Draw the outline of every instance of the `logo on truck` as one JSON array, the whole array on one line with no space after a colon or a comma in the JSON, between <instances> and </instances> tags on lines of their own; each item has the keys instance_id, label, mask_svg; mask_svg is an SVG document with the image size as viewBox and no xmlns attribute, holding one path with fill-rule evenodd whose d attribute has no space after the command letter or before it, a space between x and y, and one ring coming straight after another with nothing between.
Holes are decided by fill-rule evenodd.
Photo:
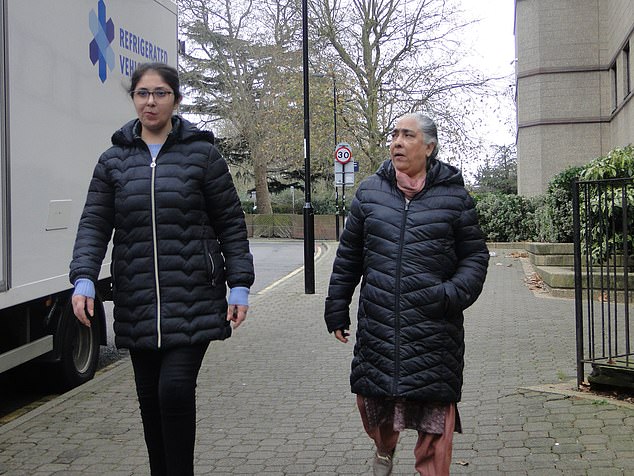
<instances>
[{"instance_id":1,"label":"logo on truck","mask_svg":"<svg viewBox=\"0 0 634 476\"><path fill-rule=\"evenodd\" d=\"M111 44L114 39L114 23L110 17L106 22L106 6L103 0L99 0L98 5L98 14L93 10L90 11L89 18L89 23L90 29L94 37L90 44L90 58L93 65L99 62L99 77L103 84L107 78L107 68L112 71L115 65L115 56Z\"/></svg>"},{"instance_id":2,"label":"logo on truck","mask_svg":"<svg viewBox=\"0 0 634 476\"><path fill-rule=\"evenodd\" d=\"M114 47L119 49L118 56L119 60L120 74L127 77L131 76L138 63L147 61L168 63L168 53L166 49L155 41L133 31L127 27L118 26L118 33L119 39L118 43L113 43L115 35L115 26L112 18L107 18L105 0L99 0L97 6L97 13L94 9L89 12L89 26L93 36L89 49L90 59L93 65L98 63L99 77L104 84L108 76L108 71L112 72L116 64Z\"/></svg>"}]
</instances>

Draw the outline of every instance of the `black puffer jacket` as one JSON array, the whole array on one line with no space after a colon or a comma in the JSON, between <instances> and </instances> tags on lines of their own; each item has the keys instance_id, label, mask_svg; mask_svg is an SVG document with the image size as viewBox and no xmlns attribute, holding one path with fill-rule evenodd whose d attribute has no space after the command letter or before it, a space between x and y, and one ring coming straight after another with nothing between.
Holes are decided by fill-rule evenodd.
<instances>
[{"instance_id":1,"label":"black puffer jacket","mask_svg":"<svg viewBox=\"0 0 634 476\"><path fill-rule=\"evenodd\" d=\"M116 346L137 349L169 348L227 338L232 332L226 319L226 282L231 287L250 287L255 279L243 212L226 163L214 146L212 133L201 131L182 118L174 115L172 129L157 158L155 167L151 167L151 154L139 135L140 127L138 120L130 121L112 136L113 146L102 155L96 165L78 230L70 271L70 281L85 277L95 283L114 228L111 272L113 281Z\"/></svg>"},{"instance_id":2,"label":"black puffer jacket","mask_svg":"<svg viewBox=\"0 0 634 476\"><path fill-rule=\"evenodd\" d=\"M329 332L350 327L349 307L356 286L361 278L357 332L351 376L352 392L369 397L398 397L416 401L457 402L461 397L464 349L463 311L474 302L481 292L486 275L489 255L483 235L478 226L474 203L464 188L463 179L457 169L437 160L429 160L425 188L407 204L404 195L397 189L394 169L390 160L383 163L378 172L360 184L351 206L345 229L341 236L326 301L325 318Z\"/></svg>"}]
</instances>

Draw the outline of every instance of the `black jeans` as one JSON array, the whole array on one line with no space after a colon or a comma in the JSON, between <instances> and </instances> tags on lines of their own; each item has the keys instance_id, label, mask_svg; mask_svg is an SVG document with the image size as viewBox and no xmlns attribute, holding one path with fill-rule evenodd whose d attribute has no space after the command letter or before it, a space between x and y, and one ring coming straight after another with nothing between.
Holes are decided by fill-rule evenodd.
<instances>
[{"instance_id":1,"label":"black jeans","mask_svg":"<svg viewBox=\"0 0 634 476\"><path fill-rule=\"evenodd\" d=\"M167 350L147 351L132 350L130 353L135 375L135 380L152 476L193 476L193 463L196 427L196 409L195 392L197 378L208 343L201 345L182 347Z\"/></svg>"}]
</instances>

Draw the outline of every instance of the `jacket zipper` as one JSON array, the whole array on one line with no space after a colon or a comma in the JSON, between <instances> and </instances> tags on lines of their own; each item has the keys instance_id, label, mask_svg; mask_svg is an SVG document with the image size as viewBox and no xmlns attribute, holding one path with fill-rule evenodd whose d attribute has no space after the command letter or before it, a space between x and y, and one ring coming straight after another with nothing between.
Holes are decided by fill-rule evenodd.
<instances>
[{"instance_id":1,"label":"jacket zipper","mask_svg":"<svg viewBox=\"0 0 634 476\"><path fill-rule=\"evenodd\" d=\"M151 214L153 243L153 254L155 281L155 285L157 304L156 311L157 315L156 319L157 335L157 347L161 348L162 341L161 326L161 303L158 268L158 254L156 216L155 195L155 176L157 156L153 157L150 165L151 169Z\"/></svg>"},{"instance_id":2,"label":"jacket zipper","mask_svg":"<svg viewBox=\"0 0 634 476\"><path fill-rule=\"evenodd\" d=\"M211 253L208 253L209 258L211 265L211 283L212 287L215 287L216 285L215 274L215 264L212 257Z\"/></svg>"},{"instance_id":3,"label":"jacket zipper","mask_svg":"<svg viewBox=\"0 0 634 476\"><path fill-rule=\"evenodd\" d=\"M406 220L409 207L409 203L406 199L402 216L397 263L395 290L395 354L394 363L395 363L392 395L397 396L398 394L398 382L400 378L400 283L402 260L402 256L404 245L404 240Z\"/></svg>"},{"instance_id":4,"label":"jacket zipper","mask_svg":"<svg viewBox=\"0 0 634 476\"><path fill-rule=\"evenodd\" d=\"M202 239L204 251L209 259L209 266L207 271L210 275L209 277L212 287L216 287L215 272L215 264L210 250L206 238L205 228L203 225L203 235Z\"/></svg>"}]
</instances>

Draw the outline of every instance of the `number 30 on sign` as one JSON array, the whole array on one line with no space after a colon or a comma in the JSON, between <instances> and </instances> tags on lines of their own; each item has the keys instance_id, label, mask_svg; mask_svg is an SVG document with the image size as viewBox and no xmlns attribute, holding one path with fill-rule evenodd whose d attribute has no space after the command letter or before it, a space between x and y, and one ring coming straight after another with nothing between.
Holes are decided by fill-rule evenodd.
<instances>
[{"instance_id":1,"label":"number 30 on sign","mask_svg":"<svg viewBox=\"0 0 634 476\"><path fill-rule=\"evenodd\" d=\"M335 152L335 160L341 164L345 164L349 162L352 158L352 154L351 149L349 144L345 143L341 143L336 146Z\"/></svg>"}]
</instances>

